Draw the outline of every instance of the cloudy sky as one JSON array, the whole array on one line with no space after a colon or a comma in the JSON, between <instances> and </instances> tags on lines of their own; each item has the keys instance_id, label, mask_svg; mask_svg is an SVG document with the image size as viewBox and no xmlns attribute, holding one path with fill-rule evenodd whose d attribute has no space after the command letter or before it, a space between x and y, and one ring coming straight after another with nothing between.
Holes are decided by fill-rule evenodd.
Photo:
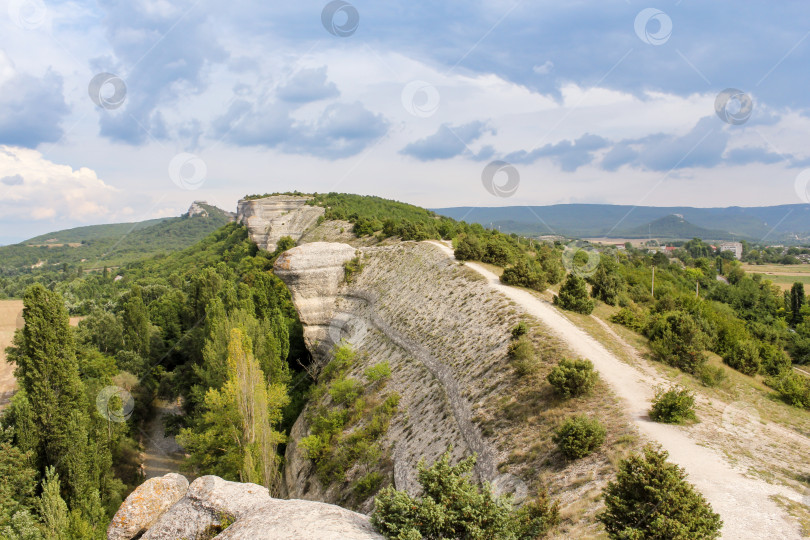
<instances>
[{"instance_id":1,"label":"cloudy sky","mask_svg":"<svg viewBox=\"0 0 810 540\"><path fill-rule=\"evenodd\" d=\"M810 163L808 83L810 79L810 8L805 0L772 2L608 1L465 0L241 2L205 0L118 0L108 1L2 0L0 11L0 245L49 231L84 224L137 220L180 213L197 198L231 210L244 194L291 190L374 194L427 206L593 203L711 206L749 206L806 202Z\"/></svg>"}]
</instances>

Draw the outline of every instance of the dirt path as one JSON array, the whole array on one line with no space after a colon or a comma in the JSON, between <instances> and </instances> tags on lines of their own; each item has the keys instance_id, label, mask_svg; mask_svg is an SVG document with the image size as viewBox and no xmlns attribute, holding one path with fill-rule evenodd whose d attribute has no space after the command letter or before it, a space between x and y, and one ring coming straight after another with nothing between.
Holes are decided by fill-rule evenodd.
<instances>
[{"instance_id":1,"label":"dirt path","mask_svg":"<svg viewBox=\"0 0 810 540\"><path fill-rule=\"evenodd\" d=\"M16 389L16 382L13 375L14 366L6 362L6 358L5 349L11 345L14 333L16 329L22 328L23 324L22 313L24 303L20 300L2 300L0 303L0 409L2 409L8 402Z\"/></svg>"},{"instance_id":2,"label":"dirt path","mask_svg":"<svg viewBox=\"0 0 810 540\"><path fill-rule=\"evenodd\" d=\"M144 479L162 476L171 472L179 473L181 464L184 458L184 452L175 440L174 436L168 436L164 433L163 422L165 416L180 414L180 406L176 403L169 403L158 399L155 405L155 414L141 433L144 445L143 464ZM186 475L190 482L192 477Z\"/></svg>"},{"instance_id":3,"label":"dirt path","mask_svg":"<svg viewBox=\"0 0 810 540\"><path fill-rule=\"evenodd\" d=\"M475 263L465 264L486 278L491 286L521 306L526 312L542 321L578 355L591 360L601 376L621 399L630 418L644 436L659 443L669 452L671 460L683 467L689 475L689 479L706 497L724 521L723 538L738 540L767 538L794 539L802 538L799 527L770 497L781 496L800 503L803 495L787 487L745 477L734 469L721 455L691 439L687 433L688 428L655 423L650 420L647 414L657 381L648 373L644 373L620 360L589 335L575 325L548 302L539 299L527 291L501 284L496 275ZM452 257L452 248L437 242L431 242Z\"/></svg>"}]
</instances>

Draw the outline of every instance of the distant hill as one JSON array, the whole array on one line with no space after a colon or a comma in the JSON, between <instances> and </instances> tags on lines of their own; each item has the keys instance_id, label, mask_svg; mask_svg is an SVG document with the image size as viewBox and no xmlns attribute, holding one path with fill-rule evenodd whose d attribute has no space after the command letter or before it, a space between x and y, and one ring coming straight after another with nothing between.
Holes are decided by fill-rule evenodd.
<instances>
[{"instance_id":1,"label":"distant hill","mask_svg":"<svg viewBox=\"0 0 810 540\"><path fill-rule=\"evenodd\" d=\"M198 242L233 219L233 214L202 202L195 202L187 213L179 217L147 220L142 222L98 225L74 228L41 235L18 244L0 247L0 276L13 275L36 267L45 270L65 265L81 266L85 269L119 266L148 256L184 249Z\"/></svg>"},{"instance_id":2,"label":"distant hill","mask_svg":"<svg viewBox=\"0 0 810 540\"><path fill-rule=\"evenodd\" d=\"M638 227L629 231L624 235L628 238L646 238L648 236L661 239L690 239L695 237L705 239L720 240L733 239L734 235L726 231L707 229L693 224L687 221L680 215L676 214L672 214L653 221L644 226Z\"/></svg>"},{"instance_id":3,"label":"distant hill","mask_svg":"<svg viewBox=\"0 0 810 540\"><path fill-rule=\"evenodd\" d=\"M500 226L502 231L530 235L559 234L574 237L606 237L619 238L638 235L655 221L676 214L681 215L685 221L697 228L710 231L721 239L731 237L755 241L786 242L797 242L810 240L810 205L804 204L763 207L694 208L690 207L659 207L593 204L566 204L545 206L467 207L437 208L433 210L438 214L487 226ZM688 233L688 229L682 227L684 233Z\"/></svg>"}]
</instances>

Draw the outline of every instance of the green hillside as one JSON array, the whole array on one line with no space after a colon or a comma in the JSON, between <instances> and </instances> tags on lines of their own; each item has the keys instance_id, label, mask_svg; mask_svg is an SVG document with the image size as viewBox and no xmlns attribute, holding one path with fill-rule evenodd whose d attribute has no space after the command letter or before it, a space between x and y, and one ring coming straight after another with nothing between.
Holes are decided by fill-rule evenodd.
<instances>
[{"instance_id":1,"label":"green hillside","mask_svg":"<svg viewBox=\"0 0 810 540\"><path fill-rule=\"evenodd\" d=\"M153 255L181 250L198 242L228 222L231 214L213 206L201 205L208 215L191 215L153 220L143 222L89 226L48 233L18 244L0 247L0 276L14 276L35 270L41 272L62 271L66 264L70 267L81 267L86 270L120 266Z\"/></svg>"}]
</instances>

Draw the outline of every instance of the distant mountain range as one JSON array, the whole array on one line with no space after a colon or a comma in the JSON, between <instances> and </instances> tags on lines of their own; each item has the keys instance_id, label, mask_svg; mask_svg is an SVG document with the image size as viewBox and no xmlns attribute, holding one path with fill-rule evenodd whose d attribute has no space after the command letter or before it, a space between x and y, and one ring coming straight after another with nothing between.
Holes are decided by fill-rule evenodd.
<instances>
[{"instance_id":1,"label":"distant mountain range","mask_svg":"<svg viewBox=\"0 0 810 540\"><path fill-rule=\"evenodd\" d=\"M755 242L782 243L798 243L810 240L810 205L804 204L763 207L694 208L690 207L659 207L594 204L563 204L546 206L468 207L436 208L432 210L441 215L487 226L500 227L502 231L534 236L556 234L572 237L642 238L688 239L698 237L708 240L744 239Z\"/></svg>"}]
</instances>

